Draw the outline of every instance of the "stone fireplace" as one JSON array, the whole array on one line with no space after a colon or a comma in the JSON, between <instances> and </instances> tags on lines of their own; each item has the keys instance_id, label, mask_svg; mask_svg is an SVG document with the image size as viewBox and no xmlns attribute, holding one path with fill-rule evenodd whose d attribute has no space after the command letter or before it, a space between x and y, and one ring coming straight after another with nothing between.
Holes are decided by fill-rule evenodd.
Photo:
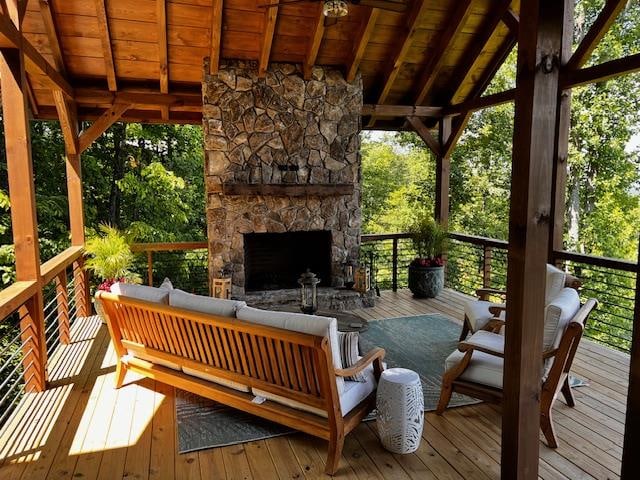
<instances>
[{"instance_id":1,"label":"stone fireplace","mask_svg":"<svg viewBox=\"0 0 640 480\"><path fill-rule=\"evenodd\" d=\"M344 284L344 264L358 259L361 224L360 199L360 142L362 95L361 78L348 84L339 70L315 67L310 80L304 80L300 67L288 64L271 64L265 78L258 78L256 62L231 62L221 67L217 76L205 75L203 86L203 120L205 147L208 235L210 246L210 272L215 275L224 270L232 274L232 295L242 298L248 290L295 286L295 279L307 267L324 271L322 287L338 287ZM291 236L281 236L280 241L289 241L288 254L283 256L276 234L306 234L291 242ZM314 233L327 239L325 247L310 241ZM247 265L247 253L261 255L263 264L252 257ZM273 257L278 256L283 271L269 273L279 261ZM264 264L271 254L273 262Z\"/></svg>"}]
</instances>

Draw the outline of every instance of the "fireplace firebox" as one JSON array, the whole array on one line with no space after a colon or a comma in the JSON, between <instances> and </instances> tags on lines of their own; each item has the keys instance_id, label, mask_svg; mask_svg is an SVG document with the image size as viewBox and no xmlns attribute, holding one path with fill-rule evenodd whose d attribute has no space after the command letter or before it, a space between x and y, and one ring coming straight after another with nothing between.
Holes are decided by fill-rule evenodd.
<instances>
[{"instance_id":1,"label":"fireplace firebox","mask_svg":"<svg viewBox=\"0 0 640 480\"><path fill-rule=\"evenodd\" d=\"M250 233L244 235L245 273L245 291L275 290L298 287L297 280L303 272L309 269L316 274L322 281L320 285L331 286L331 231L309 231L278 233Z\"/></svg>"}]
</instances>

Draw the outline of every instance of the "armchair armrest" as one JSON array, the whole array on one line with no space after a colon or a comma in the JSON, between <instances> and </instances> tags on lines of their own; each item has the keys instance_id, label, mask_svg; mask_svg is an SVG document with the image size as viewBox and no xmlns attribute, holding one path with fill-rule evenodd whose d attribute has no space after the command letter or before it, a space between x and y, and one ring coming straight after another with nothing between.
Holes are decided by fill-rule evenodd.
<instances>
[{"instance_id":1,"label":"armchair armrest","mask_svg":"<svg viewBox=\"0 0 640 480\"><path fill-rule=\"evenodd\" d=\"M502 297L506 296L506 291L492 288L481 288L476 290L476 294L480 300L487 300L491 295L498 296L502 296Z\"/></svg>"},{"instance_id":2,"label":"armchair armrest","mask_svg":"<svg viewBox=\"0 0 640 480\"><path fill-rule=\"evenodd\" d=\"M502 312L505 311L506 313L506 305L504 304L496 304L489 307L489 312L495 317L499 317Z\"/></svg>"},{"instance_id":3,"label":"armchair armrest","mask_svg":"<svg viewBox=\"0 0 640 480\"><path fill-rule=\"evenodd\" d=\"M356 363L350 367L345 369L335 369L335 374L342 377L348 377L353 376L359 373L369 365L375 362L374 368L382 370L382 360L386 353L384 349L377 347L368 352Z\"/></svg>"},{"instance_id":4,"label":"armchair armrest","mask_svg":"<svg viewBox=\"0 0 640 480\"><path fill-rule=\"evenodd\" d=\"M502 358L504 357L504 346L496 344L495 339L501 337L497 334L484 331L480 331L470 337L465 341L458 343L458 350L462 352L470 352L477 351Z\"/></svg>"}]
</instances>

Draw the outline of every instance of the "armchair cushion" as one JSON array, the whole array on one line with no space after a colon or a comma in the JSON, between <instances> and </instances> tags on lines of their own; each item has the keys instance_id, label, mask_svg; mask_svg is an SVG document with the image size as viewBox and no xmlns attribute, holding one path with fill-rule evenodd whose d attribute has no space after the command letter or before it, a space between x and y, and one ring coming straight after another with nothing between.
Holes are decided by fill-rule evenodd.
<instances>
[{"instance_id":1,"label":"armchair cushion","mask_svg":"<svg viewBox=\"0 0 640 480\"><path fill-rule=\"evenodd\" d=\"M166 289L162 289L143 285L119 282L115 282L110 288L111 293L149 302L167 304L169 303L169 291Z\"/></svg>"},{"instance_id":2,"label":"armchair cushion","mask_svg":"<svg viewBox=\"0 0 640 480\"><path fill-rule=\"evenodd\" d=\"M580 308L580 300L577 291L572 288L563 288L548 304L546 308L545 315L543 349L548 350L553 349L558 347L563 333L571 320Z\"/></svg>"},{"instance_id":3,"label":"armchair cushion","mask_svg":"<svg viewBox=\"0 0 640 480\"><path fill-rule=\"evenodd\" d=\"M174 289L169 291L169 304L174 307L181 308L207 314L229 317L235 317L238 310L247 304L242 301L237 301L197 295L193 294L178 289Z\"/></svg>"},{"instance_id":4,"label":"armchair cushion","mask_svg":"<svg viewBox=\"0 0 640 480\"><path fill-rule=\"evenodd\" d=\"M564 288L566 279L566 273L552 265L547 264L546 269L546 277L545 300L545 305L548 305L560 292Z\"/></svg>"},{"instance_id":5,"label":"armchair cushion","mask_svg":"<svg viewBox=\"0 0 640 480\"><path fill-rule=\"evenodd\" d=\"M502 306L505 305L481 300L469 302L465 304L464 312L469 321L471 327L474 332L483 328L494 315L488 310L492 306L498 305ZM504 320L505 314L503 310L500 315L500 319Z\"/></svg>"},{"instance_id":6,"label":"armchair cushion","mask_svg":"<svg viewBox=\"0 0 640 480\"><path fill-rule=\"evenodd\" d=\"M472 355L471 360L464 372L460 375L459 379L473 382L501 389L503 377L503 359L502 357L478 351L474 351ZM503 354L504 350L504 336L484 331L478 331L466 340L465 343L477 345L496 352ZM459 364L464 357L465 353L455 350L445 361L445 370L449 370Z\"/></svg>"}]
</instances>

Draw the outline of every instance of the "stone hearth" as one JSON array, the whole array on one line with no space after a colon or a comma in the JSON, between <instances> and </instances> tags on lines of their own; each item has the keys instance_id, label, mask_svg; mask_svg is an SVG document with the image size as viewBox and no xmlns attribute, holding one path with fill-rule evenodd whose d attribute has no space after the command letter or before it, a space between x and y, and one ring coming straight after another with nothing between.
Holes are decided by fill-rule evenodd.
<instances>
[{"instance_id":1,"label":"stone hearth","mask_svg":"<svg viewBox=\"0 0 640 480\"><path fill-rule=\"evenodd\" d=\"M265 78L258 78L256 62L232 62L223 66L216 77L206 74L203 85L203 122L205 143L208 235L210 246L210 271L217 276L222 269L232 273L232 295L242 298L245 294L244 235L251 233L297 232L323 230L331 233L330 277L323 286L338 287L344 285L344 262L357 260L360 246L361 217L360 206L360 142L362 95L361 78L348 84L339 70L315 67L311 80L305 81L298 66L287 64L271 64Z\"/></svg>"}]
</instances>

